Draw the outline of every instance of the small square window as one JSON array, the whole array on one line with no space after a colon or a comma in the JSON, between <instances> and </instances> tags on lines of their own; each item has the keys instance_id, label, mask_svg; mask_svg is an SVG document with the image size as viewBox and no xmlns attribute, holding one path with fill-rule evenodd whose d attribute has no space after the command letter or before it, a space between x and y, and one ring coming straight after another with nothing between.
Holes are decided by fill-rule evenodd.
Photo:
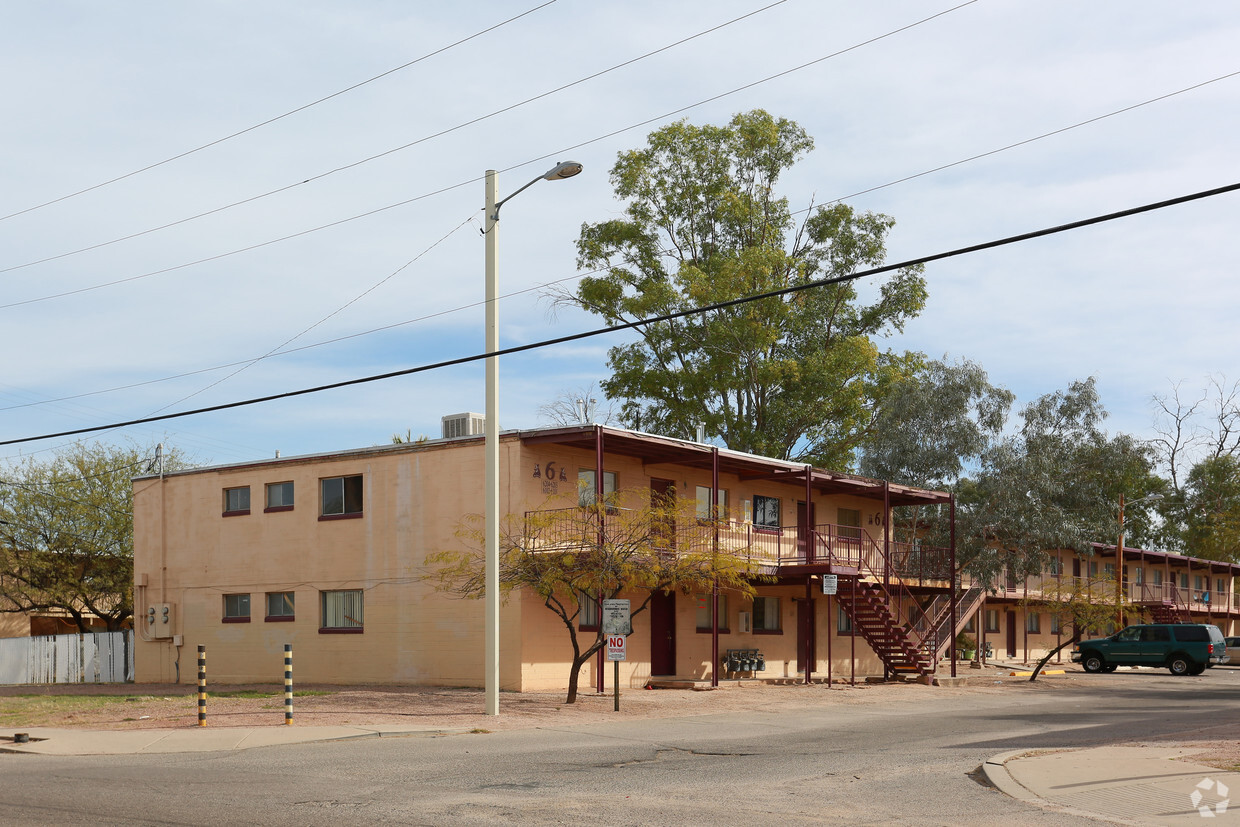
<instances>
[{"instance_id":1,"label":"small square window","mask_svg":"<svg viewBox=\"0 0 1240 827\"><path fill-rule=\"evenodd\" d=\"M780 599L776 597L754 597L753 602L753 632L777 632L781 631L780 616Z\"/></svg>"},{"instance_id":2,"label":"small square window","mask_svg":"<svg viewBox=\"0 0 1240 827\"><path fill-rule=\"evenodd\" d=\"M362 475L321 479L321 517L335 517L361 515L363 508L363 496Z\"/></svg>"},{"instance_id":3,"label":"small square window","mask_svg":"<svg viewBox=\"0 0 1240 827\"><path fill-rule=\"evenodd\" d=\"M293 621L295 614L294 610L295 606L294 592L266 593L266 621Z\"/></svg>"},{"instance_id":4,"label":"small square window","mask_svg":"<svg viewBox=\"0 0 1240 827\"><path fill-rule=\"evenodd\" d=\"M250 622L250 594L224 594L224 608L223 621L227 623Z\"/></svg>"},{"instance_id":5,"label":"small square window","mask_svg":"<svg viewBox=\"0 0 1240 827\"><path fill-rule=\"evenodd\" d=\"M362 590L321 591L321 633L361 633L363 629L364 594Z\"/></svg>"},{"instance_id":6,"label":"small square window","mask_svg":"<svg viewBox=\"0 0 1240 827\"><path fill-rule=\"evenodd\" d=\"M224 505L223 512L226 516L250 514L250 490L248 486L224 489Z\"/></svg>"},{"instance_id":7,"label":"small square window","mask_svg":"<svg viewBox=\"0 0 1240 827\"><path fill-rule=\"evenodd\" d=\"M698 485L696 489L696 518L702 522L710 522L712 518L710 504L712 487ZM727 501L727 490L720 488L717 492L716 505L713 517L717 520L727 520L728 516Z\"/></svg>"},{"instance_id":8,"label":"small square window","mask_svg":"<svg viewBox=\"0 0 1240 827\"><path fill-rule=\"evenodd\" d=\"M587 631L597 631L601 621L601 608L598 599L583 592L578 592L578 602L579 608L578 621L579 629Z\"/></svg>"},{"instance_id":9,"label":"small square window","mask_svg":"<svg viewBox=\"0 0 1240 827\"><path fill-rule=\"evenodd\" d=\"M756 495L753 498L753 524L757 527L778 530L781 526L780 508L781 502L779 498ZM755 629L757 624L755 617Z\"/></svg>"},{"instance_id":10,"label":"small square window","mask_svg":"<svg viewBox=\"0 0 1240 827\"><path fill-rule=\"evenodd\" d=\"M292 510L294 503L294 482L281 482L266 484L266 511Z\"/></svg>"},{"instance_id":11,"label":"small square window","mask_svg":"<svg viewBox=\"0 0 1240 827\"><path fill-rule=\"evenodd\" d=\"M595 469L579 469L578 478L579 506L584 507L594 505L596 501ZM608 511L612 512L615 502L618 483L617 473L613 471L603 471L603 488L604 502L609 505Z\"/></svg>"},{"instance_id":12,"label":"small square window","mask_svg":"<svg viewBox=\"0 0 1240 827\"><path fill-rule=\"evenodd\" d=\"M709 633L713 631L711 606L712 598L711 594L702 594L696 596L696 631ZM719 632L724 633L729 632L728 625L729 616L728 611L728 596L721 593L718 597L718 614Z\"/></svg>"}]
</instances>

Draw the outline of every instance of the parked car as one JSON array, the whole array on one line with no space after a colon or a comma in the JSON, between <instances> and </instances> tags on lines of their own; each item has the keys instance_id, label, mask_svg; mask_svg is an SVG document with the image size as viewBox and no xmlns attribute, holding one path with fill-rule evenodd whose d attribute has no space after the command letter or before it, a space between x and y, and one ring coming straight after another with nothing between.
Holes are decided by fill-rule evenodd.
<instances>
[{"instance_id":1,"label":"parked car","mask_svg":"<svg viewBox=\"0 0 1240 827\"><path fill-rule=\"evenodd\" d=\"M1240 665L1240 637L1229 637L1225 639L1226 645L1226 653L1231 664Z\"/></svg>"},{"instance_id":2,"label":"parked car","mask_svg":"<svg viewBox=\"0 0 1240 827\"><path fill-rule=\"evenodd\" d=\"M1130 626L1106 638L1083 640L1073 646L1071 658L1073 662L1081 663L1086 673L1109 672L1120 666L1160 666L1168 668L1173 675L1198 675L1214 665L1228 662L1227 643L1219 629L1211 624L1149 624Z\"/></svg>"}]
</instances>

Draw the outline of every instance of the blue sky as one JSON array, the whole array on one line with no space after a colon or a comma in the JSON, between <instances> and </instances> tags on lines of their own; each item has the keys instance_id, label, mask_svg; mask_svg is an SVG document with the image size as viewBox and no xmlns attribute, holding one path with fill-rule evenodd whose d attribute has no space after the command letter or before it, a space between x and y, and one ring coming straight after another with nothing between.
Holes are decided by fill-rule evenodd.
<instances>
[{"instance_id":1,"label":"blue sky","mask_svg":"<svg viewBox=\"0 0 1240 827\"><path fill-rule=\"evenodd\" d=\"M482 175L495 167L506 195L565 157L586 166L574 180L536 185L504 208L500 249L501 335L506 346L573 333L598 324L585 314L553 309L539 285L576 276L574 242L581 224L619 214L607 177L618 152L640 146L650 131L679 118L716 123L757 107L804 125L817 147L782 180L794 209L868 190L847 202L895 217L888 259L911 258L1236 182L1240 87L1240 11L1229 4L918 2L553 2L482 35L478 33L540 3L457 3L18 4L6 9L0 53L6 84L0 222L0 319L10 354L0 375L0 439L15 439L272 394L477 353L482 350ZM1096 376L1113 429L1151 437L1151 396L1180 381L1193 392L1212 374L1235 374L1239 193L1076 232L930 265L927 310L888 346L977 361L1024 403L1087 376ZM103 439L177 444L202 462L230 462L375 445L398 431L438 435L441 415L483 408L481 364L107 433ZM505 358L501 371L502 427L535 427L539 405L605 377L606 338ZM425 56L417 63L262 126L267 121ZM64 439L6 446L6 457L46 451Z\"/></svg>"}]
</instances>

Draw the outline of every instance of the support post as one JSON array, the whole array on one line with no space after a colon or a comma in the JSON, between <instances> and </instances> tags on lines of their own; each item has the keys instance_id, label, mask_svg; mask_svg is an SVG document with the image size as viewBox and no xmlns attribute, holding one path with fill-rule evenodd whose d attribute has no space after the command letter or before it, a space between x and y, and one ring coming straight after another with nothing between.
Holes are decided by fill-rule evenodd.
<instances>
[{"instance_id":1,"label":"support post","mask_svg":"<svg viewBox=\"0 0 1240 827\"><path fill-rule=\"evenodd\" d=\"M595 503L598 522L597 535L598 550L601 554L606 539L605 526L606 509L604 485L604 446L602 429L600 425L594 425L595 443ZM597 694L605 695L605 658L604 649L600 648L596 656ZM600 594L600 611L601 609L601 592Z\"/></svg>"},{"instance_id":2,"label":"support post","mask_svg":"<svg viewBox=\"0 0 1240 827\"><path fill-rule=\"evenodd\" d=\"M291 644L284 644L284 721L285 725L291 725L293 722L293 693L292 670L292 648Z\"/></svg>"},{"instance_id":3,"label":"support post","mask_svg":"<svg viewBox=\"0 0 1240 827\"><path fill-rule=\"evenodd\" d=\"M485 211L484 224L485 268L485 375L485 420L484 424L485 468L484 501L485 505L484 624L484 659L485 711L487 715L499 716L499 602L499 466L498 357L494 355L499 350L497 270L498 242L498 187L496 170L487 170L485 174Z\"/></svg>"},{"instance_id":4,"label":"support post","mask_svg":"<svg viewBox=\"0 0 1240 827\"><path fill-rule=\"evenodd\" d=\"M203 727L207 726L206 717L206 703L207 699L206 680L206 646L201 644L197 646L198 660L198 695L197 699L198 713L198 726Z\"/></svg>"},{"instance_id":5,"label":"support post","mask_svg":"<svg viewBox=\"0 0 1240 827\"><path fill-rule=\"evenodd\" d=\"M955 644L955 632L958 610L956 556L956 528L955 497L953 492L949 497L950 544L949 549L949 568L951 577L950 586L950 612L951 618L949 630L952 640L950 645L951 657L951 677L957 677L957 656Z\"/></svg>"}]
</instances>

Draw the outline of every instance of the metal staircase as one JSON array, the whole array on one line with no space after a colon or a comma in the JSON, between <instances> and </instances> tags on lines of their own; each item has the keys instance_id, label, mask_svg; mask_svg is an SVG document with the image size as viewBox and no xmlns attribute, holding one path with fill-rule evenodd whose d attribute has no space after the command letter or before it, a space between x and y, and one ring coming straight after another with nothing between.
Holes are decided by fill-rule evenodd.
<instances>
[{"instance_id":1,"label":"metal staircase","mask_svg":"<svg viewBox=\"0 0 1240 827\"><path fill-rule=\"evenodd\" d=\"M889 610L887 595L882 584L857 578L854 587L840 589L837 598L856 630L889 669L898 674L932 675L936 664L922 649L923 641L916 639L912 630L901 625L898 618Z\"/></svg>"}]
</instances>

